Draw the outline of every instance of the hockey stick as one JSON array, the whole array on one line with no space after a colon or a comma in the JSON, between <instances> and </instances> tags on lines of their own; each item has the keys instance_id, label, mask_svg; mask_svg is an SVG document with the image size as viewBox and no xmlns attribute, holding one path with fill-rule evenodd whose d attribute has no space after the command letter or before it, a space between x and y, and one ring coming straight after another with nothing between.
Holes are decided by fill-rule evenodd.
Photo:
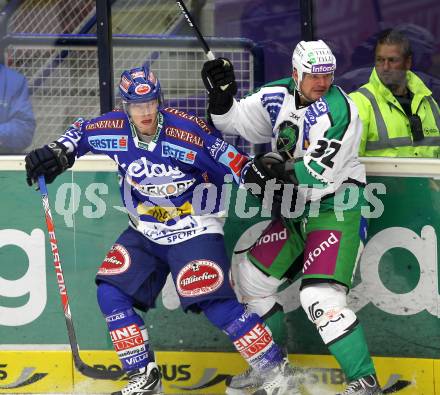
<instances>
[{"instance_id":1,"label":"hockey stick","mask_svg":"<svg viewBox=\"0 0 440 395\"><path fill-rule=\"evenodd\" d=\"M215 56L211 50L209 46L194 21L190 13L186 7L184 2L181 0L176 0L176 2L181 11L189 26L194 29L198 40L202 47L208 60L215 60ZM226 90L229 84L219 87L224 91ZM241 136L236 137L238 143ZM210 82L211 86L213 84Z\"/></svg>"},{"instance_id":2,"label":"hockey stick","mask_svg":"<svg viewBox=\"0 0 440 395\"><path fill-rule=\"evenodd\" d=\"M185 18L191 28L193 28L200 43L203 49L208 60L214 60L215 58L214 54L213 54L204 38L200 32L197 26L194 22L191 15L185 5L183 1L179 0L175 0Z\"/></svg>"},{"instance_id":3,"label":"hockey stick","mask_svg":"<svg viewBox=\"0 0 440 395\"><path fill-rule=\"evenodd\" d=\"M101 379L114 380L119 378L126 373L122 371L109 371L96 368L88 365L83 362L79 354L79 350L70 309L66 285L64 279L60 258L53 220L50 207L47 188L44 176L39 176L38 181L39 189L41 194L43 207L45 212L45 216L48 234L52 252L55 271L66 323L69 341L75 366L78 371L84 375L96 379Z\"/></svg>"},{"instance_id":4,"label":"hockey stick","mask_svg":"<svg viewBox=\"0 0 440 395\"><path fill-rule=\"evenodd\" d=\"M214 60L215 57L211 50L206 41L200 32L191 15L185 5L183 1L179 0L175 0L185 18L189 26L193 28L200 43L203 49L208 60ZM221 88L224 92L226 90L229 84L221 86Z\"/></svg>"}]
</instances>

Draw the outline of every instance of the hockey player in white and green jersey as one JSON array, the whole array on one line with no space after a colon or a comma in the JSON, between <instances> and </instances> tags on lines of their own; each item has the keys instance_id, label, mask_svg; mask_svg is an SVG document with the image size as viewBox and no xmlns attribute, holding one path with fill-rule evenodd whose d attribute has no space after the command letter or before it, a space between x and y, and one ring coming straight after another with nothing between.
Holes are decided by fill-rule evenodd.
<instances>
[{"instance_id":1,"label":"hockey player in white and green jersey","mask_svg":"<svg viewBox=\"0 0 440 395\"><path fill-rule=\"evenodd\" d=\"M341 89L333 84L336 61L330 49L323 41L298 42L292 57L292 76L266 85L241 100L234 99L237 89L232 64L226 59L222 58L204 63L201 76L209 94L209 112L215 127L225 133L237 134L253 143L271 143L272 153L258 154L242 176L244 182L258 183L262 196L269 180L275 179L283 183L281 218L274 219L248 252L245 259L238 265L237 285L247 306L264 318L279 342L285 341L286 332L283 309L277 302L276 291L283 282L302 271L300 294L301 304L309 319L315 324L322 339L339 363L347 378L348 385L343 394L370 395L382 394L368 349L363 330L355 314L347 305L346 295L351 287L353 276L366 236L366 221L361 215L361 206L366 204L362 196L366 180L364 167L357 158L362 130L362 125L355 105ZM234 377L228 382L228 393L233 393L257 385L260 378L251 369L242 374ZM351 209L345 209L341 218L342 205L349 190L354 185L359 197ZM306 202L304 212L292 216L290 208L300 201ZM319 215L309 215L312 206L319 207ZM292 381L290 394L296 389L297 383ZM285 235L283 243L279 243L281 233Z\"/></svg>"}]
</instances>

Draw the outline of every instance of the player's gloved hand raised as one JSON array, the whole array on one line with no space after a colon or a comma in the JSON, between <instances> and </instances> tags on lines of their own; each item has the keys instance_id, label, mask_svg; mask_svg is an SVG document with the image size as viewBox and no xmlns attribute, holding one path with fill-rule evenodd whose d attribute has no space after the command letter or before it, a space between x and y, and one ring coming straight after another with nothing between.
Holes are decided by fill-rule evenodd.
<instances>
[{"instance_id":1,"label":"player's gloved hand raised","mask_svg":"<svg viewBox=\"0 0 440 395\"><path fill-rule=\"evenodd\" d=\"M215 114L224 114L231 108L234 96L237 92L237 84L232 63L227 58L217 58L217 59L205 62L202 69L201 74L203 82L209 94L209 105L208 112Z\"/></svg>"},{"instance_id":2,"label":"player's gloved hand raised","mask_svg":"<svg viewBox=\"0 0 440 395\"><path fill-rule=\"evenodd\" d=\"M204 84L209 93L211 93L216 90L220 90L229 94L233 96L237 93L237 85L235 80L235 76L233 66L229 59L223 58L217 58L217 59L205 62L202 69L201 73Z\"/></svg>"},{"instance_id":3,"label":"player's gloved hand raised","mask_svg":"<svg viewBox=\"0 0 440 395\"><path fill-rule=\"evenodd\" d=\"M32 151L25 157L26 179L29 186L36 182L40 175L44 175L45 179L48 184L54 181L57 176L69 168L73 166L75 160L74 155L67 154L67 148L62 144L56 141Z\"/></svg>"}]
</instances>

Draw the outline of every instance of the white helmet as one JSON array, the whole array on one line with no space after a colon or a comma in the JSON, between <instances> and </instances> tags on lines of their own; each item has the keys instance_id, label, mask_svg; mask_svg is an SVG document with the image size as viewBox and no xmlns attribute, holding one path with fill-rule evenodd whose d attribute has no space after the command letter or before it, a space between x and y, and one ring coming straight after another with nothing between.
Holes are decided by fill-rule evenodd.
<instances>
[{"instance_id":1,"label":"white helmet","mask_svg":"<svg viewBox=\"0 0 440 395\"><path fill-rule=\"evenodd\" d=\"M316 41L302 41L298 43L294 50L292 57L292 63L293 69L296 69L298 74L297 89L299 92L299 86L303 78L303 73L318 74L325 74L334 73L336 66L336 59L328 46L321 40Z\"/></svg>"}]
</instances>

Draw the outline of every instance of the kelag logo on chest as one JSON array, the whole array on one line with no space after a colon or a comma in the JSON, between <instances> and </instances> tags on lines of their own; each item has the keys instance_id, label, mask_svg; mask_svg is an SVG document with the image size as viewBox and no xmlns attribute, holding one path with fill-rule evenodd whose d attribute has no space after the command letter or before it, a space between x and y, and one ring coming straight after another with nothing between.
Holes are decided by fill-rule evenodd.
<instances>
[{"instance_id":1,"label":"kelag logo on chest","mask_svg":"<svg viewBox=\"0 0 440 395\"><path fill-rule=\"evenodd\" d=\"M107 151L127 151L128 147L127 136L125 135L100 135L96 136L89 136L88 139L89 144L96 150Z\"/></svg>"}]
</instances>

